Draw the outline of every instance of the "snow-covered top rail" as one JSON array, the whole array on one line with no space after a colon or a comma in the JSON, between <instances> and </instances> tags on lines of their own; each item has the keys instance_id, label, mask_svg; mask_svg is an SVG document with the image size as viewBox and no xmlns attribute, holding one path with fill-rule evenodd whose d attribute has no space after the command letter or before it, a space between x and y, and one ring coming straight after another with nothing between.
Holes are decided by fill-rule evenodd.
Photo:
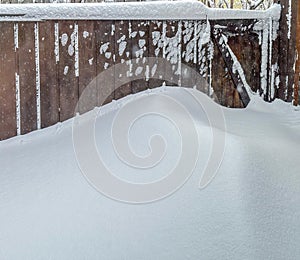
<instances>
[{"instance_id":1,"label":"snow-covered top rail","mask_svg":"<svg viewBox=\"0 0 300 260\"><path fill-rule=\"evenodd\" d=\"M30 21L53 20L182 20L198 20L209 19L213 20L228 19L260 19L271 18L279 21L281 9L280 5L275 5L265 11L221 9L207 7L203 4L197 1L158 1L156 2L138 2L116 3L97 3L75 4L26 4L22 5L16 4L4 5L0 5L0 21Z\"/></svg>"}]
</instances>

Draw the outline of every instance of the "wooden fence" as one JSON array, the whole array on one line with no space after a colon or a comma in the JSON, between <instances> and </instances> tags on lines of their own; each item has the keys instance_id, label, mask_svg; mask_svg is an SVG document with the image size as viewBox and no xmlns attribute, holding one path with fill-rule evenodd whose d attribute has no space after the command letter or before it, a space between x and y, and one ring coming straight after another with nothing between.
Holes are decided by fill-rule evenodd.
<instances>
[{"instance_id":1,"label":"wooden fence","mask_svg":"<svg viewBox=\"0 0 300 260\"><path fill-rule=\"evenodd\" d=\"M278 48L281 38L276 38L278 24L276 15L265 18L265 13L262 19L257 11L257 17L245 19L213 20L206 16L187 20L178 19L144 20L140 19L114 20L95 18L86 20L80 19L38 19L30 21L14 16L0 22L0 87L0 138L5 139L20 134L25 134L34 130L50 126L58 122L66 120L74 116L74 109L83 90L100 73L118 63L124 63L133 58L134 62L128 63L128 75L133 74L143 74L143 79L131 82L113 91L106 102L143 90L160 86L163 81L164 71L155 71L155 68L147 68L143 61L147 57L167 58L173 65L173 71L179 86L185 76L180 66L185 64L196 69L208 84L202 90L223 105L230 107L244 107L241 92L237 91L237 85L250 86L253 92L259 92L268 101L280 96L280 77L278 65ZM110 75L115 79L125 75ZM219 36L225 41L220 42ZM228 52L232 53L228 59Z\"/></svg>"}]
</instances>

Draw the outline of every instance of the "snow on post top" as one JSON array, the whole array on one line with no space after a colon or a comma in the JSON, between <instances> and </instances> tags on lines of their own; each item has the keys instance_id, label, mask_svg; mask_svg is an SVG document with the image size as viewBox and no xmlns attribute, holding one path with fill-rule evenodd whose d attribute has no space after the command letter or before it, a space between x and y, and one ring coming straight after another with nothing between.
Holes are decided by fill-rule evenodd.
<instances>
[{"instance_id":1,"label":"snow on post top","mask_svg":"<svg viewBox=\"0 0 300 260\"><path fill-rule=\"evenodd\" d=\"M260 19L271 18L274 20L279 20L281 10L280 5L275 5L266 11L240 10L209 8L197 1L190 1L166 1L144 2L94 3L72 4L12 4L0 6L0 21L29 21L52 20L179 20L183 19L188 20L199 20L210 19L214 20L227 19Z\"/></svg>"}]
</instances>

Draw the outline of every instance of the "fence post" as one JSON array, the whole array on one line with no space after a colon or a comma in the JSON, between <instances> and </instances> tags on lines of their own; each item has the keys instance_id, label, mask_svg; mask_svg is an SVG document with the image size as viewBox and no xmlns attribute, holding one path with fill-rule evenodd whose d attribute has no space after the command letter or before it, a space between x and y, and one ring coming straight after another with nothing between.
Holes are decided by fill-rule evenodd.
<instances>
[{"instance_id":1,"label":"fence post","mask_svg":"<svg viewBox=\"0 0 300 260\"><path fill-rule=\"evenodd\" d=\"M278 92L278 98L288 102L292 102L294 98L294 90L295 70L294 70L296 58L296 42L297 20L297 5L298 1L286 0L278 0L274 2L281 3L282 11L279 28L279 47L278 45L279 53L278 61L280 81Z\"/></svg>"}]
</instances>

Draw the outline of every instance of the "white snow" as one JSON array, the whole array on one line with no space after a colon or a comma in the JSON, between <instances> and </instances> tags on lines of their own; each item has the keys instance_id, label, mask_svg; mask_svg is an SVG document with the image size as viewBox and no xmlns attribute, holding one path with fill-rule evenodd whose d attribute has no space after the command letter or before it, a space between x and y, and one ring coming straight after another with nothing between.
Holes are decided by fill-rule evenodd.
<instances>
[{"instance_id":1,"label":"white snow","mask_svg":"<svg viewBox=\"0 0 300 260\"><path fill-rule=\"evenodd\" d=\"M69 68L69 66L65 66L64 69L64 75L67 75Z\"/></svg>"},{"instance_id":2,"label":"white snow","mask_svg":"<svg viewBox=\"0 0 300 260\"><path fill-rule=\"evenodd\" d=\"M170 19L195 20L203 20L210 19L214 20L225 19L261 19L271 17L275 20L279 20L280 16L280 5L276 4L266 11L248 10L240 10L209 8L197 1L152 1L150 2L137 2L115 3L84 3L78 4L66 3L57 4L53 3L40 5L32 4L21 5L17 4L1 5L0 14L0 21L20 21L25 20L29 21L52 20L134 20L140 19L145 20L166 20Z\"/></svg>"},{"instance_id":3,"label":"white snow","mask_svg":"<svg viewBox=\"0 0 300 260\"><path fill-rule=\"evenodd\" d=\"M39 28L37 23L36 22L34 26L35 40L35 53L36 79L36 99L37 117L37 129L41 129L41 100L40 81L40 72L39 45Z\"/></svg>"},{"instance_id":4,"label":"white snow","mask_svg":"<svg viewBox=\"0 0 300 260\"><path fill-rule=\"evenodd\" d=\"M89 37L89 32L85 31L83 32L83 36L86 40L87 37Z\"/></svg>"},{"instance_id":5,"label":"white snow","mask_svg":"<svg viewBox=\"0 0 300 260\"><path fill-rule=\"evenodd\" d=\"M20 85L19 76L16 72L15 74L15 78L16 96L16 119L17 131L17 135L20 135L21 133L21 114L20 110L21 106L20 91Z\"/></svg>"},{"instance_id":6,"label":"white snow","mask_svg":"<svg viewBox=\"0 0 300 260\"><path fill-rule=\"evenodd\" d=\"M15 51L19 48L18 43L18 23L15 23L14 26L14 41Z\"/></svg>"},{"instance_id":7,"label":"white snow","mask_svg":"<svg viewBox=\"0 0 300 260\"><path fill-rule=\"evenodd\" d=\"M56 64L59 62L59 27L58 23L55 23L54 31L55 41L54 46L55 44L54 49L55 56Z\"/></svg>"},{"instance_id":8,"label":"white snow","mask_svg":"<svg viewBox=\"0 0 300 260\"><path fill-rule=\"evenodd\" d=\"M289 0L288 5L288 13L286 14L288 29L288 31L287 36L289 40L291 36L291 30L292 14L292 0Z\"/></svg>"},{"instance_id":9,"label":"white snow","mask_svg":"<svg viewBox=\"0 0 300 260\"><path fill-rule=\"evenodd\" d=\"M78 24L75 24L74 31L74 41L75 57L75 64L74 62L75 76L78 77L79 77L79 51L78 34Z\"/></svg>"},{"instance_id":10,"label":"white snow","mask_svg":"<svg viewBox=\"0 0 300 260\"><path fill-rule=\"evenodd\" d=\"M61 42L62 46L66 46L66 45L68 41L68 35L65 33L63 33L61 37Z\"/></svg>"},{"instance_id":11,"label":"white snow","mask_svg":"<svg viewBox=\"0 0 300 260\"><path fill-rule=\"evenodd\" d=\"M212 134L208 120L201 105L196 102L188 92L182 88L161 87L157 89L129 96L119 101L111 103L103 107L96 121L95 139L99 152L109 167L117 176L138 182L155 180L165 175L180 154L180 137L172 122L157 115L151 115L140 118L129 131L129 139L132 149L139 154L145 155L149 152L147 144L150 136L158 132L163 136L167 144L167 151L162 163L150 169L143 171L124 165L113 151L110 133L113 120L116 114L124 104L146 96L153 99L158 111L165 106L159 100L159 95L167 95L183 105L190 113L194 121L199 139L199 157L192 176L182 188L172 195L155 203L138 205L126 204L112 200L99 193L88 183L79 170L74 154L72 140L72 120L48 128L0 142L0 244L0 259L7 259L196 259L300 259L300 176L299 165L300 143L300 111L290 105L278 100L271 104L265 103L258 97L253 97L247 108L242 110L223 108L227 131L224 157L219 171L213 181L203 190L198 189L199 179L209 157L212 141Z\"/></svg>"}]
</instances>

